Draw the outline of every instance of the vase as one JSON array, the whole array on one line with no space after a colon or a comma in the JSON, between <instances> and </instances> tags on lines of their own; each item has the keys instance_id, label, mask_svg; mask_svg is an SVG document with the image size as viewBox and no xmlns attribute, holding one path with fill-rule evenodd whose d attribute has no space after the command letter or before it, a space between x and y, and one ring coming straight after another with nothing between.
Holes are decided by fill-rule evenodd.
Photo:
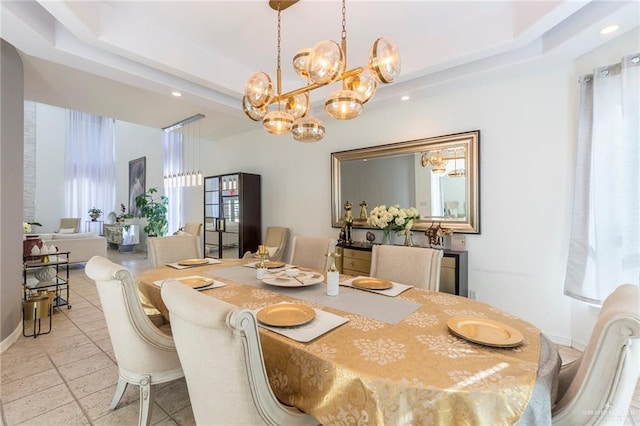
<instances>
[{"instance_id":1,"label":"vase","mask_svg":"<svg viewBox=\"0 0 640 426\"><path fill-rule=\"evenodd\" d=\"M42 246L42 241L38 235L27 235L23 242L23 255L25 258L25 260L29 260L36 259L30 255L32 255L32 251L34 246L40 249Z\"/></svg>"},{"instance_id":2,"label":"vase","mask_svg":"<svg viewBox=\"0 0 640 426\"><path fill-rule=\"evenodd\" d=\"M406 231L405 236L404 245L407 246L413 246L412 232L408 231Z\"/></svg>"},{"instance_id":3,"label":"vase","mask_svg":"<svg viewBox=\"0 0 640 426\"><path fill-rule=\"evenodd\" d=\"M383 229L383 236L382 243L380 244L387 245L392 245L391 238L391 230L389 229Z\"/></svg>"}]
</instances>

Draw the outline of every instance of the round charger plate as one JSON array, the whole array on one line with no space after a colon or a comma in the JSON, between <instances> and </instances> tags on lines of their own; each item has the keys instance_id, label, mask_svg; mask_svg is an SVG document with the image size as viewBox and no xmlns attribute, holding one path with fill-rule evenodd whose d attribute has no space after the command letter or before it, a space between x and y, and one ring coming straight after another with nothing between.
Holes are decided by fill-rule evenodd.
<instances>
[{"instance_id":1,"label":"round charger plate","mask_svg":"<svg viewBox=\"0 0 640 426\"><path fill-rule=\"evenodd\" d=\"M180 282L194 289L196 289L204 287L211 285L214 281L213 279L201 277L189 277L191 278L186 278L178 279Z\"/></svg>"},{"instance_id":2,"label":"round charger plate","mask_svg":"<svg viewBox=\"0 0 640 426\"><path fill-rule=\"evenodd\" d=\"M315 318L315 311L308 306L296 304L279 304L266 307L257 312L256 318L265 325L280 327L287 327L303 325L311 321Z\"/></svg>"},{"instance_id":3,"label":"round charger plate","mask_svg":"<svg viewBox=\"0 0 640 426\"><path fill-rule=\"evenodd\" d=\"M185 259L187 260L182 260L178 262L177 261L178 265L183 266L193 266L204 265L209 263L208 259Z\"/></svg>"},{"instance_id":4,"label":"round charger plate","mask_svg":"<svg viewBox=\"0 0 640 426\"><path fill-rule=\"evenodd\" d=\"M268 270L269 269L279 268L285 266L285 262L279 261L266 261L265 264Z\"/></svg>"},{"instance_id":5,"label":"round charger plate","mask_svg":"<svg viewBox=\"0 0 640 426\"><path fill-rule=\"evenodd\" d=\"M302 272L295 277L290 277L283 273L278 275L268 274L263 277L262 280L265 284L282 287L299 287L315 285L323 282L324 278L322 274L310 272L306 273Z\"/></svg>"},{"instance_id":6,"label":"round charger plate","mask_svg":"<svg viewBox=\"0 0 640 426\"><path fill-rule=\"evenodd\" d=\"M494 347L516 347L523 343L524 338L521 332L515 328L497 321L483 318L467 317L452 317L447 322L447 326L452 333L457 336L463 338L472 342Z\"/></svg>"},{"instance_id":7,"label":"round charger plate","mask_svg":"<svg viewBox=\"0 0 640 426\"><path fill-rule=\"evenodd\" d=\"M359 278L352 281L352 286L359 288L377 290L382 290L392 288L393 284L389 281L375 278Z\"/></svg>"}]
</instances>

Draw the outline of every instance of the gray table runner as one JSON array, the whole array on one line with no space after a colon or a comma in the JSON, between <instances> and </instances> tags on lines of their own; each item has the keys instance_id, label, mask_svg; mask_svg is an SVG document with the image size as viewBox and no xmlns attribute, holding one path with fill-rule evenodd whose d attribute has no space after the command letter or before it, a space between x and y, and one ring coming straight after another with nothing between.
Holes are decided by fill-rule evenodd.
<instances>
[{"instance_id":1,"label":"gray table runner","mask_svg":"<svg viewBox=\"0 0 640 426\"><path fill-rule=\"evenodd\" d=\"M250 285L311 302L318 303L336 309L391 324L397 324L421 306L412 301L389 297L347 287L340 287L340 294L336 296L326 296L326 283L303 287L281 287L264 284L256 278L256 269L241 266L237 266L204 272L209 276L228 279L238 283Z\"/></svg>"}]
</instances>

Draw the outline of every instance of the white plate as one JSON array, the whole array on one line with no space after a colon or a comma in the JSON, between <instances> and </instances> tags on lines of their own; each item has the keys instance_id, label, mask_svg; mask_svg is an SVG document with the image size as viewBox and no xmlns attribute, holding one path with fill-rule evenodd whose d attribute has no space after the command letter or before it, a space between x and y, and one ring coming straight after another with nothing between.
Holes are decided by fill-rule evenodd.
<instances>
[{"instance_id":1,"label":"white plate","mask_svg":"<svg viewBox=\"0 0 640 426\"><path fill-rule=\"evenodd\" d=\"M288 277L285 270L276 274L267 274L262 278L262 282L271 285L282 287L300 287L314 285L323 282L324 276L321 274L313 272L301 272L295 277Z\"/></svg>"}]
</instances>

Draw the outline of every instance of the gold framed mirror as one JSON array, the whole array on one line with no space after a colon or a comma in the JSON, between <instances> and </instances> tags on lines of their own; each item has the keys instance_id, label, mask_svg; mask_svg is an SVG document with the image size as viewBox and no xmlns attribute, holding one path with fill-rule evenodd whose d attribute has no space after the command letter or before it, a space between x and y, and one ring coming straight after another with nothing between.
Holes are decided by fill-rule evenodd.
<instances>
[{"instance_id":1,"label":"gold framed mirror","mask_svg":"<svg viewBox=\"0 0 640 426\"><path fill-rule=\"evenodd\" d=\"M459 233L480 233L479 162L479 152L480 130L401 142L359 149L331 153L332 175L332 227L342 227L345 212L344 206L347 201L352 205L353 228L377 229L368 225L363 213L369 214L375 206L399 204L403 208L416 207L422 218L414 223L413 230L424 231L435 223Z\"/></svg>"}]
</instances>

